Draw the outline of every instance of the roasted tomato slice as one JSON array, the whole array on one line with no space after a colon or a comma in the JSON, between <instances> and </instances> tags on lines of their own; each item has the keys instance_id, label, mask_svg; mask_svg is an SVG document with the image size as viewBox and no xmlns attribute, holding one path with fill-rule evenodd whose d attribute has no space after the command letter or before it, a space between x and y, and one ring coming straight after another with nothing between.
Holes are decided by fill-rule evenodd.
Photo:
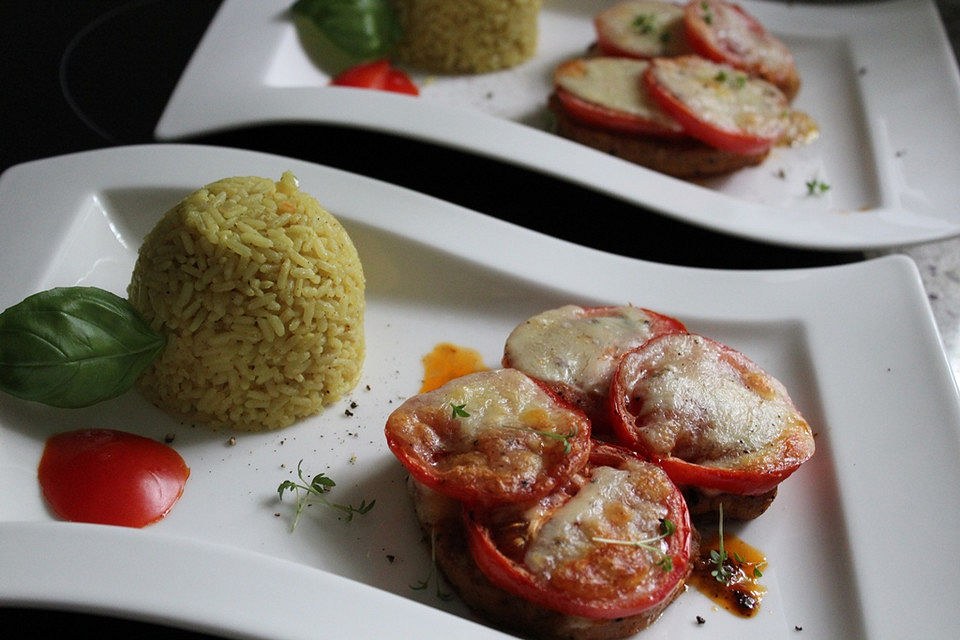
<instances>
[{"instance_id":1,"label":"roasted tomato slice","mask_svg":"<svg viewBox=\"0 0 960 640\"><path fill-rule=\"evenodd\" d=\"M636 615L667 603L679 592L691 566L691 525L684 498L662 470L621 447L595 442L588 465L557 491L532 504L500 506L486 511L466 511L465 519L471 553L478 566L493 583L508 592L545 607L568 614L594 619L610 619Z\"/></svg>"},{"instance_id":2,"label":"roasted tomato slice","mask_svg":"<svg viewBox=\"0 0 960 640\"><path fill-rule=\"evenodd\" d=\"M758 495L773 489L813 455L815 447L811 429L793 403L783 385L740 352L707 338L690 333L660 336L622 357L611 384L610 403L616 432L621 441L663 468L678 485L745 495Z\"/></svg>"},{"instance_id":3,"label":"roasted tomato slice","mask_svg":"<svg viewBox=\"0 0 960 640\"><path fill-rule=\"evenodd\" d=\"M344 86L382 90L418 96L420 91L410 78L402 71L391 66L388 60L383 59L357 65L346 70L331 80L331 86Z\"/></svg>"},{"instance_id":4,"label":"roasted tomato slice","mask_svg":"<svg viewBox=\"0 0 960 640\"><path fill-rule=\"evenodd\" d=\"M759 21L738 5L720 0L695 0L688 3L684 9L684 23L687 40L695 53L714 61L727 64L764 79L776 85L791 98L797 93L800 81L793 57L788 47L764 28Z\"/></svg>"},{"instance_id":5,"label":"roasted tomato slice","mask_svg":"<svg viewBox=\"0 0 960 640\"><path fill-rule=\"evenodd\" d=\"M442 494L469 504L491 504L530 500L552 491L585 464L588 456L591 428L587 417L540 384L517 370L501 369L470 374L451 381L439 388L410 398L388 417L385 429L388 446L415 479Z\"/></svg>"},{"instance_id":6,"label":"roasted tomato slice","mask_svg":"<svg viewBox=\"0 0 960 640\"><path fill-rule=\"evenodd\" d=\"M627 0L611 6L598 13L594 19L598 48L604 55L646 58L681 55L691 53L685 37L684 11L681 6L667 0Z\"/></svg>"},{"instance_id":7,"label":"roasted tomato slice","mask_svg":"<svg viewBox=\"0 0 960 640\"><path fill-rule=\"evenodd\" d=\"M574 119L588 125L614 131L662 137L681 137L685 134L679 124L663 111L657 102L650 98L643 82L643 75L649 65L648 61L611 57L570 60L558 66L554 74L555 92L565 111Z\"/></svg>"},{"instance_id":8,"label":"roasted tomato slice","mask_svg":"<svg viewBox=\"0 0 960 640\"><path fill-rule=\"evenodd\" d=\"M775 86L761 79L748 76L730 66L712 62L697 56L654 59L643 77L651 97L691 136L713 147L733 153L748 155L766 152L782 137L790 122L790 109L786 96Z\"/></svg>"},{"instance_id":9,"label":"roasted tomato slice","mask_svg":"<svg viewBox=\"0 0 960 640\"><path fill-rule=\"evenodd\" d=\"M504 366L516 368L546 384L559 395L581 409L590 417L595 431L606 430L608 418L606 402L610 380L621 355L659 334L686 331L684 325L676 319L642 308L630 306L587 307L568 305L540 313L526 320L515 328L507 338L503 358Z\"/></svg>"}]
</instances>

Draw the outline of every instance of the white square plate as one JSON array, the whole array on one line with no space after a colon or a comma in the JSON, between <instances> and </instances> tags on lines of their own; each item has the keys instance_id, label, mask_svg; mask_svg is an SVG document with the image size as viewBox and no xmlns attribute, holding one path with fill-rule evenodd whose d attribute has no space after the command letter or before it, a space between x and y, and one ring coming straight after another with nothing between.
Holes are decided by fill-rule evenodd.
<instances>
[{"instance_id":1,"label":"white square plate","mask_svg":"<svg viewBox=\"0 0 960 640\"><path fill-rule=\"evenodd\" d=\"M719 610L695 589L683 594L643 638L795 638L798 625L806 638L953 637L960 624L960 577L949 560L960 555L960 403L915 267L897 256L841 267L759 272L729 272L662 266L582 248L394 186L297 160L250 152L188 145L148 145L89 152L18 165L0 178L0 265L5 276L0 309L51 286L94 285L123 295L142 239L162 213L199 186L233 174L278 177L287 168L345 225L359 250L368 282L367 355L362 382L344 401L281 432L232 434L179 423L133 392L87 409L61 410L0 396L0 603L97 611L245 638L496 638L496 632L472 621L462 605L410 587L429 573L430 562L404 489L404 472L385 446L382 428L389 412L421 385L423 356L438 342L450 341L479 350L488 365L497 365L509 330L536 311L566 304L638 304L675 316L694 330L740 349L784 382L817 433L817 455L784 484L768 513L733 530L770 559L762 581L769 591L756 618L745 620ZM51 434L80 427L116 428L172 441L192 470L185 493L167 517L144 530L60 522L48 511L38 487L37 466L45 441ZM294 475L299 460L310 475L323 471L338 483L330 498L351 504L376 499L375 509L347 523L319 505L309 508L292 533L292 500L278 501L277 486Z\"/></svg>"},{"instance_id":2,"label":"white square plate","mask_svg":"<svg viewBox=\"0 0 960 640\"><path fill-rule=\"evenodd\" d=\"M591 16L613 0L546 0L541 14L539 53L526 63L505 71L471 76L413 75L423 90L419 97L328 86L332 70L322 68L305 51L288 11L293 0L225 0L187 66L154 132L160 141L250 125L291 122L326 123L383 131L445 145L533 169L703 227L757 240L812 249L843 250L876 249L960 235L960 175L955 160L960 144L960 77L933 0L902 0L832 4L746 0L741 4L792 48L804 83L794 106L812 115L821 127L821 139L807 147L776 150L762 165L698 184L670 178L548 133L550 119L546 109L553 69L562 61L582 54L594 39ZM819 196L809 196L806 182L815 179L828 183L831 190Z\"/></svg>"}]
</instances>

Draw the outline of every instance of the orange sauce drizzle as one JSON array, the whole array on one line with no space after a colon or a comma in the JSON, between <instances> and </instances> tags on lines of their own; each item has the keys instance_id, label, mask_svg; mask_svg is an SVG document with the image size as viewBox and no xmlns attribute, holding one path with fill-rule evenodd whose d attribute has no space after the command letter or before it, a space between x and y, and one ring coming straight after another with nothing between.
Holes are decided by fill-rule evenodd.
<instances>
[{"instance_id":1,"label":"orange sauce drizzle","mask_svg":"<svg viewBox=\"0 0 960 640\"><path fill-rule=\"evenodd\" d=\"M763 553L735 536L725 533L723 539L725 551L728 557L725 566L730 569L732 578L725 583L715 577L711 572L718 568L710 556L711 549L719 552L719 539L716 535L712 538L701 543L700 553L688 582L723 608L741 617L748 618L755 616L759 610L761 600L767 589L758 582L760 576L755 573L766 569L767 561Z\"/></svg>"},{"instance_id":2,"label":"orange sauce drizzle","mask_svg":"<svg viewBox=\"0 0 960 640\"><path fill-rule=\"evenodd\" d=\"M487 370L479 352L473 349L445 342L436 345L432 351L423 357L424 377L420 391L421 393L433 390L454 379L472 373Z\"/></svg>"}]
</instances>

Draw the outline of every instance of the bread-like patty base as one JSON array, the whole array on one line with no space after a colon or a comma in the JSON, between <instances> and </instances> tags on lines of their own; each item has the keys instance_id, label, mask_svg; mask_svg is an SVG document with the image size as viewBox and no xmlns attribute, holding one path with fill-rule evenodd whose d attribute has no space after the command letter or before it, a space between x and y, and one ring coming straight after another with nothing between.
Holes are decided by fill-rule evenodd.
<instances>
[{"instance_id":1,"label":"bread-like patty base","mask_svg":"<svg viewBox=\"0 0 960 640\"><path fill-rule=\"evenodd\" d=\"M767 492L757 495L744 495L729 493L708 493L693 487L683 487L682 492L686 501L691 518L699 520L710 519L715 519L719 512L719 505L723 505L723 519L740 520L744 521L757 518L767 510L774 500L777 494L777 486Z\"/></svg>"},{"instance_id":2,"label":"bread-like patty base","mask_svg":"<svg viewBox=\"0 0 960 640\"><path fill-rule=\"evenodd\" d=\"M428 544L432 544L436 564L451 586L470 609L490 624L501 629L531 637L555 640L614 640L631 636L653 623L676 597L685 590L684 582L680 583L671 595L658 605L640 614L616 619L591 619L566 614L535 604L506 592L492 583L474 562L469 549L462 520L461 506L457 501L444 497L408 476L408 488L412 497L416 513ZM696 557L698 536L694 535L692 559Z\"/></svg>"},{"instance_id":3,"label":"bread-like patty base","mask_svg":"<svg viewBox=\"0 0 960 640\"><path fill-rule=\"evenodd\" d=\"M723 175L750 166L759 165L769 154L769 150L759 154L744 155L718 149L690 138L669 139L610 131L584 124L569 116L554 93L549 99L548 106L555 116L556 126L555 131L558 135L645 167L674 177L686 179Z\"/></svg>"}]
</instances>

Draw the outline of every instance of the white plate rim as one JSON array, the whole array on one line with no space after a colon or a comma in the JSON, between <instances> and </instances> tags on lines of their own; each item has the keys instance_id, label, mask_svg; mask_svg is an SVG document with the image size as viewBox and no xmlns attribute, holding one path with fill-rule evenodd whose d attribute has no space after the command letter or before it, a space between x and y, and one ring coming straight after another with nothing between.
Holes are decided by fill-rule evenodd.
<instances>
[{"instance_id":1,"label":"white plate rim","mask_svg":"<svg viewBox=\"0 0 960 640\"><path fill-rule=\"evenodd\" d=\"M732 272L658 265L579 247L404 189L333 169L267 154L190 145L142 145L75 154L18 165L0 176L0 222L6 225L28 205L71 207L103 186L193 184L198 171L224 176L241 168L272 173L292 168L305 183L324 185L329 207L345 219L375 226L498 271L524 273L524 280L562 291L590 291L600 298L622 297L626 289L643 287L650 306L671 313L736 322L779 321L800 323L809 342L819 395L829 421L832 447L851 456L852 463L832 465L842 490L841 513L851 540L824 552L849 553L858 592L849 606L861 609L865 637L937 636L955 630L960 612L950 605L960 593L960 576L923 564L894 546L907 539L919 550L938 548L949 558L960 552L960 540L940 534L960 527L960 481L960 439L960 401L914 264L899 255L838 267L750 272ZM316 569L251 552L155 532L47 521L14 522L0 516L0 603L96 611L242 637L312 638L318 622L341 624L358 638L380 638L387 625L407 624L390 628L419 637L494 637L490 630ZM35 256L48 240L44 225L61 226L50 213L23 224L23 235L4 237L0 263L9 268L27 260L29 269L8 269L12 276L0 299L4 307L23 297L37 282ZM253 576L278 589L241 602L222 595L210 598L207 581L182 579L206 557L219 580L245 592ZM288 583L341 591L329 609L313 603L303 615L288 615L312 603ZM905 448L901 432L888 433L891 419L903 419L918 446ZM382 605L392 616L374 619L344 601ZM498 250L504 237L520 243L530 252L523 257ZM862 425L870 425L876 446L865 453ZM473 241L450 248L449 234L467 234ZM394 214L386 221L377 206L387 198ZM939 491L929 492L929 472L937 473ZM917 575L910 589L902 589L903 575ZM879 352L884 356L872 365L859 359ZM91 578L90 567L102 563L105 573ZM911 616L888 604L894 595ZM103 558L105 547L119 550L115 558ZM885 499L881 509L872 500L878 490ZM916 527L917 522L937 522L937 527ZM863 407L850 398L871 399ZM146 568L156 580L143 581ZM149 568L137 563L149 556Z\"/></svg>"},{"instance_id":2,"label":"white plate rim","mask_svg":"<svg viewBox=\"0 0 960 640\"><path fill-rule=\"evenodd\" d=\"M960 211L947 193L932 203L912 182L918 169L908 178L904 163L939 167L941 149L927 154L915 144L905 158L898 157L916 122L914 103L897 103L876 87L906 83L920 94L935 91L942 106L926 113L924 142L938 144L937 131L949 132L960 127L960 75L933 1L891 0L830 6L793 3L786 5L748 0L743 4L770 24L791 24L801 34L822 32L849 38L849 62L870 70L869 77L856 80L868 137L860 159L876 173L878 202L857 210L843 209L821 217L802 217L803 205L788 207L751 202L714 189L664 176L529 126L476 111L458 109L405 96L332 87L274 87L263 83L269 61L290 27L284 12L288 3L280 1L225 0L177 84L153 133L158 141L178 141L194 135L259 124L312 123L362 128L428 141L535 170L705 228L745 238L787 246L834 251L881 249L947 238L960 234ZM910 74L894 66L905 46L924 63ZM937 179L938 189L953 183L948 175ZM883 34L883 38L868 40L871 30ZM256 30L256 39L243 36Z\"/></svg>"}]
</instances>

